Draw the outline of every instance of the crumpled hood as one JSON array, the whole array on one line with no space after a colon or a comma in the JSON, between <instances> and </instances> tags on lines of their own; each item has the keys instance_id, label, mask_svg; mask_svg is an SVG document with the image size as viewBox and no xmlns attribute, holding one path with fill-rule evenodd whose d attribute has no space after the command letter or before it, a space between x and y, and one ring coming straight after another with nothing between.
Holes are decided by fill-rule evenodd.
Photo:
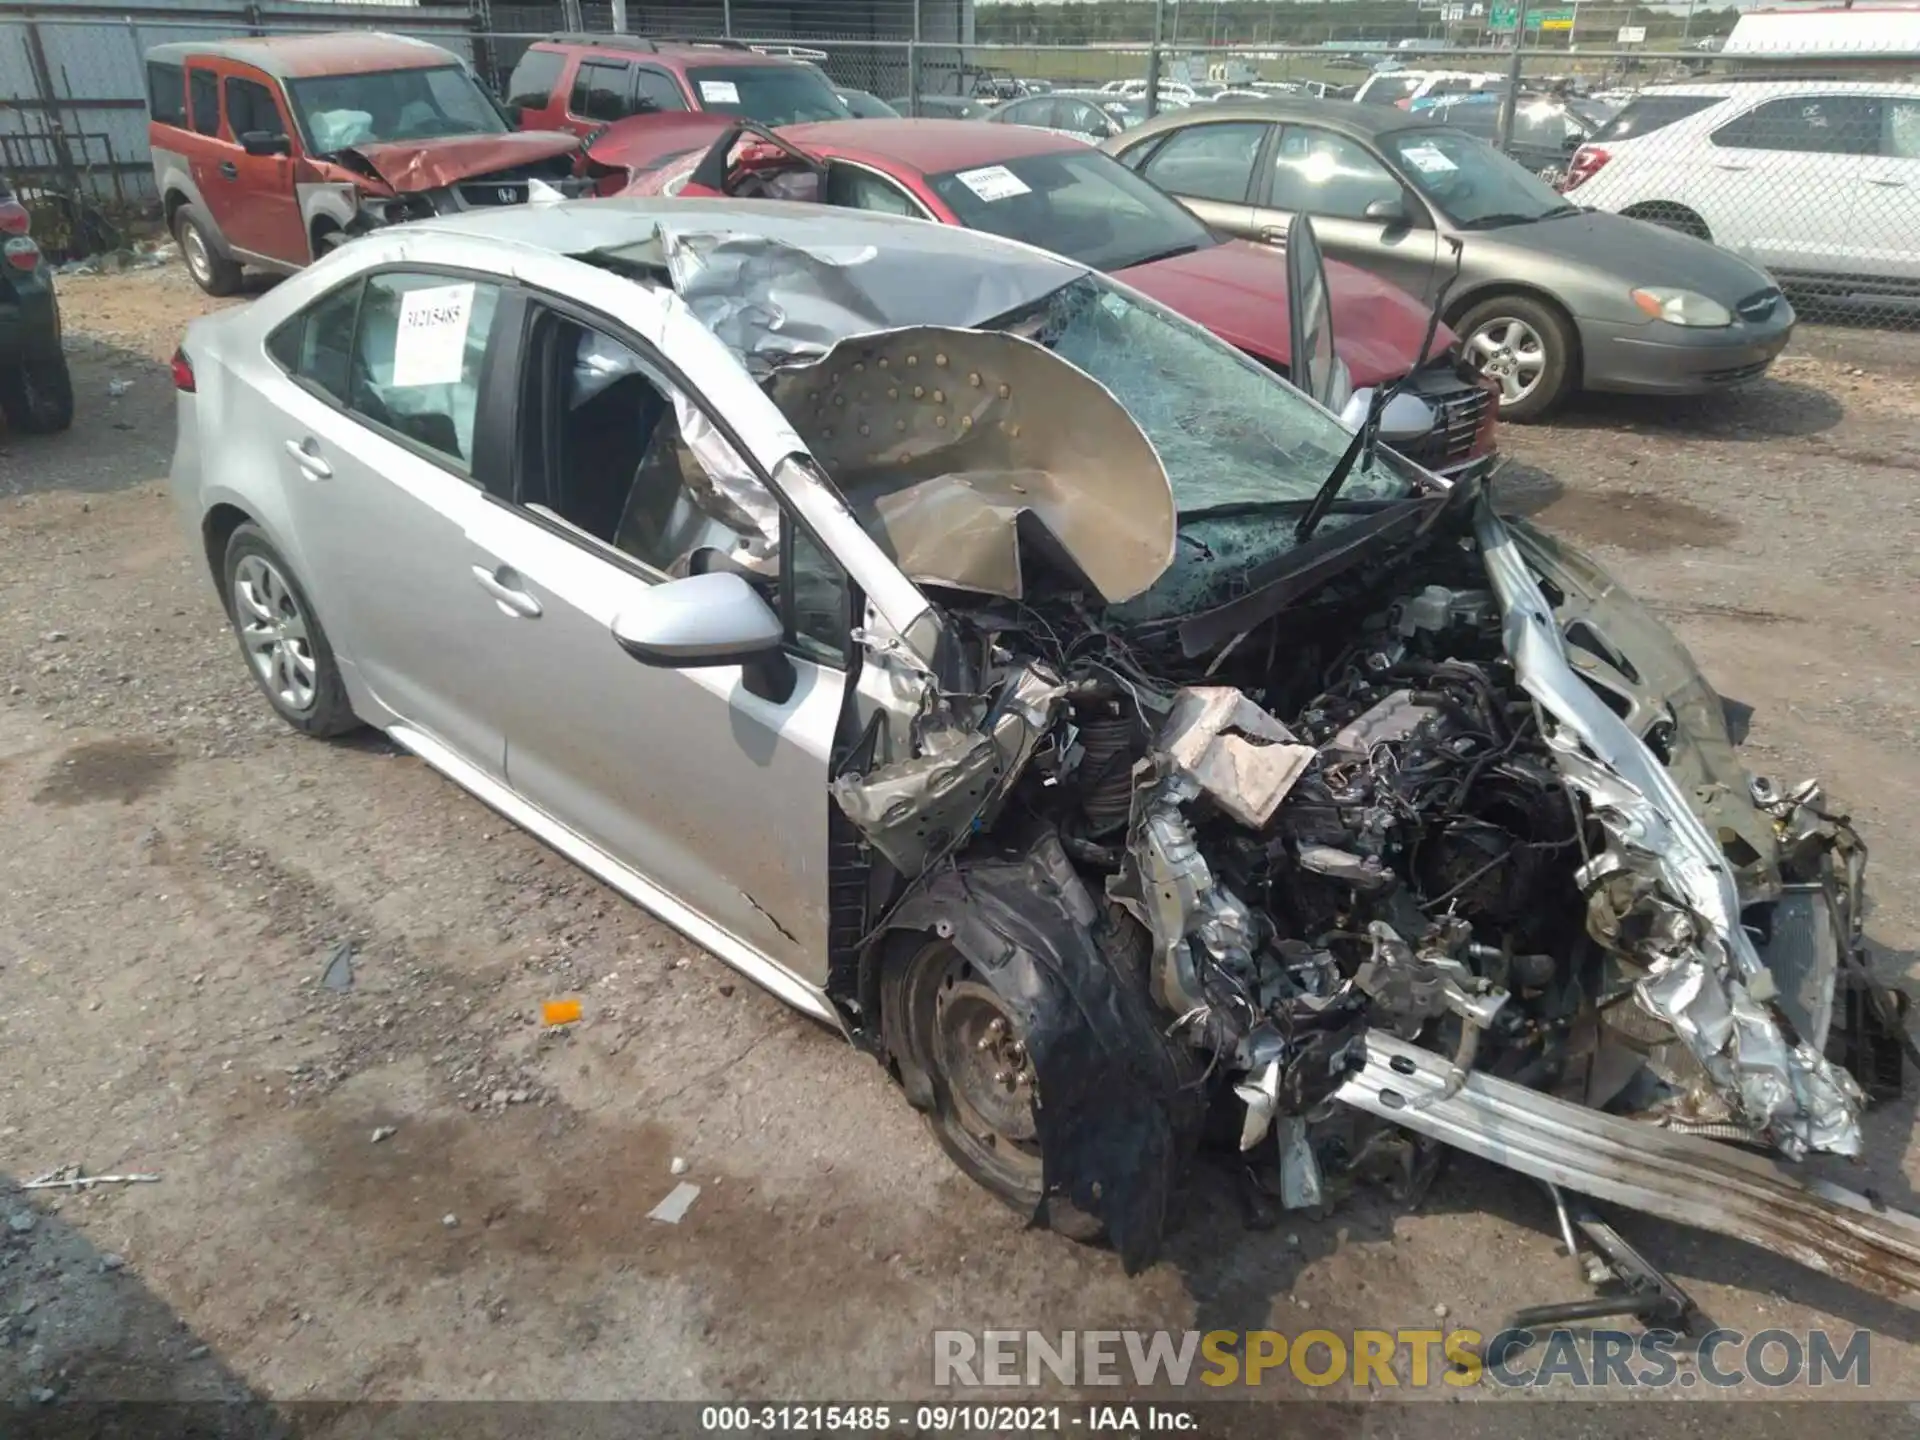
<instances>
[{"instance_id":1,"label":"crumpled hood","mask_svg":"<svg viewBox=\"0 0 1920 1440\"><path fill-rule=\"evenodd\" d=\"M583 149L592 164L623 172L637 181L657 175L665 163L679 156L688 159L689 169L725 130L739 122L735 115L707 111L685 111L641 115L614 122L590 138ZM660 190L633 188L625 193L658 194Z\"/></svg>"},{"instance_id":2,"label":"crumpled hood","mask_svg":"<svg viewBox=\"0 0 1920 1440\"><path fill-rule=\"evenodd\" d=\"M456 136L429 140L368 144L346 147L336 154L356 157L399 194L428 190L578 151L580 143L576 137L559 131L526 131L495 135Z\"/></svg>"},{"instance_id":3,"label":"crumpled hood","mask_svg":"<svg viewBox=\"0 0 1920 1440\"><path fill-rule=\"evenodd\" d=\"M1236 239L1116 272L1116 277L1207 328L1239 348L1283 367L1289 360L1289 315L1284 254ZM1429 314L1411 295L1359 268L1329 258L1326 263L1338 355L1345 361L1355 386L1370 386L1396 379L1414 369ZM1452 348L1456 336L1443 324L1437 328L1431 354L1442 355Z\"/></svg>"}]
</instances>

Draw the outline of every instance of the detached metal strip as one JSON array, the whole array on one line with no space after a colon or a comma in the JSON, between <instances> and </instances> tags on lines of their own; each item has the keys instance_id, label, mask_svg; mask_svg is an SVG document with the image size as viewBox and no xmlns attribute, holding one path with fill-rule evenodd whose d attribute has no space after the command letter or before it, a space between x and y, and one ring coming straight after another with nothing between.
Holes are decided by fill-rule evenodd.
<instances>
[{"instance_id":1,"label":"detached metal strip","mask_svg":"<svg viewBox=\"0 0 1920 1440\"><path fill-rule=\"evenodd\" d=\"M1885 1298L1920 1309L1920 1220L1828 1183L1796 1179L1768 1160L1719 1143L1600 1113L1473 1071L1456 1093L1444 1095L1456 1073L1446 1059L1376 1029L1367 1035L1367 1065L1336 1094L1346 1103L1507 1168L1606 1201L1757 1245Z\"/></svg>"}]
</instances>

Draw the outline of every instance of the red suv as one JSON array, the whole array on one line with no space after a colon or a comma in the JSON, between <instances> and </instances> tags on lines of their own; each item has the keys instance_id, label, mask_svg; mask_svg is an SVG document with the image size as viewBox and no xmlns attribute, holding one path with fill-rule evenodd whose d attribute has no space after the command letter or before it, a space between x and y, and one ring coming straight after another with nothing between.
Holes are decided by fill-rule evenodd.
<instances>
[{"instance_id":1,"label":"red suv","mask_svg":"<svg viewBox=\"0 0 1920 1440\"><path fill-rule=\"evenodd\" d=\"M823 72L807 61L764 54L741 41L656 39L618 34L562 34L533 43L523 55L509 80L507 102L522 129L564 130L586 136L615 121L642 114L708 110L774 125L852 117Z\"/></svg>"},{"instance_id":2,"label":"red suv","mask_svg":"<svg viewBox=\"0 0 1920 1440\"><path fill-rule=\"evenodd\" d=\"M289 272L367 229L433 214L526 202L546 188L564 195L583 193L586 182L577 175L577 137L516 132L458 55L422 41L377 33L350 32L169 43L147 52L149 140L157 192L191 275L210 294L232 294L245 264Z\"/></svg>"}]
</instances>

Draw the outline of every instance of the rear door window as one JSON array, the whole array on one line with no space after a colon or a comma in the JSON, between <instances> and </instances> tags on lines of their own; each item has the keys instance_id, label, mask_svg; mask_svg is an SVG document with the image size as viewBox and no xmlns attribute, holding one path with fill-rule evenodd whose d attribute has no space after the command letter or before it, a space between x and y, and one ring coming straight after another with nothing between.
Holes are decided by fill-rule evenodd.
<instances>
[{"instance_id":1,"label":"rear door window","mask_svg":"<svg viewBox=\"0 0 1920 1440\"><path fill-rule=\"evenodd\" d=\"M1878 102L1871 97L1854 95L1828 96L1812 95L1774 99L1758 106L1713 132L1711 140L1716 147L1807 153L1870 155L1877 153L1881 126Z\"/></svg>"},{"instance_id":2,"label":"rear door window","mask_svg":"<svg viewBox=\"0 0 1920 1440\"><path fill-rule=\"evenodd\" d=\"M1242 203L1248 199L1255 161L1268 128L1264 122L1227 122L1195 125L1177 131L1149 158L1140 173L1169 194L1229 203Z\"/></svg>"},{"instance_id":3,"label":"rear door window","mask_svg":"<svg viewBox=\"0 0 1920 1440\"><path fill-rule=\"evenodd\" d=\"M1707 95L1666 95L1662 96L1642 96L1631 101L1592 136L1595 143L1633 139L1659 130L1720 103L1722 97Z\"/></svg>"},{"instance_id":4,"label":"rear door window","mask_svg":"<svg viewBox=\"0 0 1920 1440\"><path fill-rule=\"evenodd\" d=\"M628 113L627 100L631 67L625 62L590 60L581 63L575 79L570 106L572 113L579 117L609 121L621 119Z\"/></svg>"},{"instance_id":5,"label":"rear door window","mask_svg":"<svg viewBox=\"0 0 1920 1440\"><path fill-rule=\"evenodd\" d=\"M196 133L207 136L217 136L220 132L219 95L218 78L212 70L196 66L187 70L190 96L192 128Z\"/></svg>"},{"instance_id":6,"label":"rear door window","mask_svg":"<svg viewBox=\"0 0 1920 1440\"><path fill-rule=\"evenodd\" d=\"M442 457L461 473L469 473L482 367L500 291L496 285L437 274L387 272L368 277L358 315L347 380L347 403L356 414Z\"/></svg>"}]
</instances>

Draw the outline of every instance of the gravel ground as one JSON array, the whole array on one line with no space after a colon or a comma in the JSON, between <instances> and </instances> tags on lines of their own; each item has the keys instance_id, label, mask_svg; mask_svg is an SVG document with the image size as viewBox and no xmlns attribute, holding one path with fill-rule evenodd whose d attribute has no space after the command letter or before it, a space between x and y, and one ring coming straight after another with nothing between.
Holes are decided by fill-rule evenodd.
<instances>
[{"instance_id":1,"label":"gravel ground","mask_svg":"<svg viewBox=\"0 0 1920 1440\"><path fill-rule=\"evenodd\" d=\"M314 744L282 728L252 690L199 562L176 532L164 490L174 406L164 363L187 319L214 305L172 268L63 283L81 411L65 437L0 436L0 803L14 836L0 862L0 1214L0 1306L0 1397L845 1397L928 1393L934 1328L1302 1328L1496 1326L1514 1306L1568 1298L1573 1286L1538 1192L1502 1171L1457 1160L1415 1212L1366 1193L1328 1219L1249 1231L1220 1176L1201 1172L1165 1260L1129 1279L1111 1255L1020 1228L946 1163L881 1071L377 738ZM1870 931L1887 974L1909 973L1920 941L1920 499L1920 337L1805 330L1768 380L1738 395L1681 403L1590 401L1548 427L1507 430L1509 498L1592 549L1669 620L1725 692L1755 706L1754 763L1786 779L1819 772L1850 805L1874 854ZM1750 1249L1626 1215L1620 1227L1725 1326L1872 1328L1874 1395L1920 1400L1920 1318ZM1835 1172L1913 1209L1912 1102L1870 1117L1871 1159ZM162 1178L75 1195L14 1193L11 1183L69 1163ZM644 1218L680 1177L703 1189L677 1228ZM580 997L585 1020L562 1031L538 1023L543 1000ZM1555 1410L1535 1427L1570 1434L1615 1428ZM350 989L320 982L341 944L355 951Z\"/></svg>"}]
</instances>

